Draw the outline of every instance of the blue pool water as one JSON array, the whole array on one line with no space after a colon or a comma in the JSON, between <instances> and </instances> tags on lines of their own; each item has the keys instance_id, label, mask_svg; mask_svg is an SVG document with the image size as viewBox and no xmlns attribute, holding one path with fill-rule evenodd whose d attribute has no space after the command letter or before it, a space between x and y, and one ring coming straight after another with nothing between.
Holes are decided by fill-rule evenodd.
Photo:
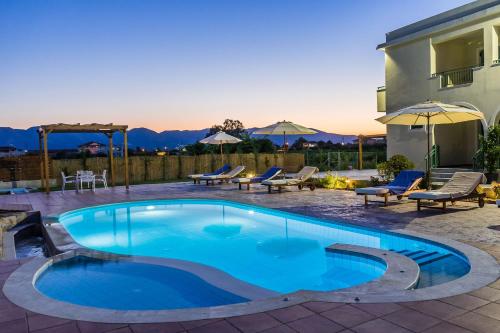
<instances>
[{"instance_id":1,"label":"blue pool water","mask_svg":"<svg viewBox=\"0 0 500 333\"><path fill-rule=\"evenodd\" d=\"M179 269L155 265L98 259L78 256L52 265L42 273L36 282L36 288L46 295L59 300L81 305L121 310L155 310L213 306L244 302L249 301L247 299L215 287L194 275Z\"/></svg>"},{"instance_id":2,"label":"blue pool water","mask_svg":"<svg viewBox=\"0 0 500 333\"><path fill-rule=\"evenodd\" d=\"M326 291L349 287L372 280L382 275L385 269L381 263L369 259L351 256L337 256L326 252L325 248L335 243L351 244L396 251L413 259L421 266L422 274L419 286L423 287L449 281L465 274L470 269L467 261L457 253L439 244L391 233L307 217L275 210L225 201L205 200L159 200L108 205L82 209L62 214L59 220L78 243L92 249L114 253L180 259L212 266L248 283L282 293L293 292L301 289Z\"/></svg>"}]
</instances>

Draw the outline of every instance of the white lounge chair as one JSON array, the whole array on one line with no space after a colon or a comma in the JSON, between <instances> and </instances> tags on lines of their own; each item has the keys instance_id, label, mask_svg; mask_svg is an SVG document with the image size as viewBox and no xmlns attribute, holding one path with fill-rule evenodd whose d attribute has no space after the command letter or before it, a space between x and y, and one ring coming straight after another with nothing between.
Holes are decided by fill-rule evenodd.
<instances>
[{"instance_id":1,"label":"white lounge chair","mask_svg":"<svg viewBox=\"0 0 500 333\"><path fill-rule=\"evenodd\" d=\"M271 193L273 187L276 187L280 193L282 191L282 187L291 186L297 186L299 190L302 190L305 185L312 191L316 190L315 189L315 184L309 181L314 174L319 171L317 167L305 166L296 174L295 178L290 178L265 180L261 184L268 187L268 193Z\"/></svg>"},{"instance_id":2,"label":"white lounge chair","mask_svg":"<svg viewBox=\"0 0 500 333\"><path fill-rule=\"evenodd\" d=\"M485 178L484 174L477 172L456 172L448 182L439 189L422 192L414 192L409 195L409 199L417 200L417 210L420 211L423 206L421 202L423 200L442 203L442 207L437 207L446 210L446 203L449 202L453 203L459 201L473 199L478 199L478 203L479 207L484 207L484 203L485 193L479 193L477 190L478 185L484 182ZM425 206L429 208L437 208L432 206Z\"/></svg>"},{"instance_id":3,"label":"white lounge chair","mask_svg":"<svg viewBox=\"0 0 500 333\"><path fill-rule=\"evenodd\" d=\"M216 180L222 183L227 182L236 177L242 172L245 170L245 166L238 166L233 169L225 174L215 175L204 176L200 177L200 181L206 181L206 185L214 185Z\"/></svg>"}]
</instances>

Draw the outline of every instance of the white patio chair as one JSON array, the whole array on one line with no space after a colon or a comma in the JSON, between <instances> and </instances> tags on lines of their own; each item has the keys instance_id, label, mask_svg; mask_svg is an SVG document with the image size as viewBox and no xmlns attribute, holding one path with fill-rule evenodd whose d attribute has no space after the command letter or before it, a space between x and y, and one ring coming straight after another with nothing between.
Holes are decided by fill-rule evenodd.
<instances>
[{"instance_id":1,"label":"white patio chair","mask_svg":"<svg viewBox=\"0 0 500 333\"><path fill-rule=\"evenodd\" d=\"M62 171L61 170L62 182L62 193L63 191L64 193L66 184L75 184L76 187L78 187L77 185L77 181L75 176L66 176L64 172Z\"/></svg>"},{"instance_id":2,"label":"white patio chair","mask_svg":"<svg viewBox=\"0 0 500 333\"><path fill-rule=\"evenodd\" d=\"M103 183L104 188L106 189L108 188L107 183L107 170L105 169L101 175L95 175L95 181L96 183L99 182Z\"/></svg>"}]
</instances>

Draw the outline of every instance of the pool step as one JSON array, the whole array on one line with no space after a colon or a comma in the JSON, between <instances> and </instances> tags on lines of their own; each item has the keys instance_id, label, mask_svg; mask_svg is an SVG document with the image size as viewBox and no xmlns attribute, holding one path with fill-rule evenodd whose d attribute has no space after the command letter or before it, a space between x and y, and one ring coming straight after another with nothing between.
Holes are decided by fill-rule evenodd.
<instances>
[{"instance_id":1,"label":"pool step","mask_svg":"<svg viewBox=\"0 0 500 333\"><path fill-rule=\"evenodd\" d=\"M431 252L420 250L415 251L403 250L398 250L390 249L390 251L398 253L406 256L414 260L419 266L423 266L432 263L446 258L452 255L451 253L443 254L436 251Z\"/></svg>"}]
</instances>

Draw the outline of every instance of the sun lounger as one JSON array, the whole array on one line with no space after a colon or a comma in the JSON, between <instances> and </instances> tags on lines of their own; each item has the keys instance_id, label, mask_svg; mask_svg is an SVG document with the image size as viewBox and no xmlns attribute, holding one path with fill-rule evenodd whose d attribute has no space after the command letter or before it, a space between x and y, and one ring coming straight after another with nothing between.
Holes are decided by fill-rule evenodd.
<instances>
[{"instance_id":1,"label":"sun lounger","mask_svg":"<svg viewBox=\"0 0 500 333\"><path fill-rule=\"evenodd\" d=\"M485 194L483 193L478 193L477 188L479 184L483 182L485 178L483 174L479 172L456 172L448 182L439 189L422 192L413 193L409 195L409 199L417 200L417 208L420 212L422 205L421 201L425 200L442 203L442 207L438 207L446 210L446 203L449 202L453 203L459 201L474 199L478 199L478 203L479 207L483 207ZM431 208L437 208L432 206L425 206Z\"/></svg>"},{"instance_id":2,"label":"sun lounger","mask_svg":"<svg viewBox=\"0 0 500 333\"><path fill-rule=\"evenodd\" d=\"M359 188L355 189L356 195L364 195L365 202L365 206L369 204L368 196L372 195L384 198L384 205L387 205L389 197L396 195L399 200L403 197L408 195L413 192L418 191L418 186L422 181L424 176L424 172L413 170L402 170L393 181L386 185L373 187Z\"/></svg>"},{"instance_id":3,"label":"sun lounger","mask_svg":"<svg viewBox=\"0 0 500 333\"><path fill-rule=\"evenodd\" d=\"M268 192L271 193L273 187L277 187L279 193L280 191L281 193L282 187L289 186L297 186L301 191L304 186L307 186L312 192L315 188L315 185L309 181L312 176L319 171L317 167L305 166L296 174L295 178L283 179L278 179L264 180L261 184L268 186Z\"/></svg>"},{"instance_id":4,"label":"sun lounger","mask_svg":"<svg viewBox=\"0 0 500 333\"><path fill-rule=\"evenodd\" d=\"M243 189L242 188L242 185L246 185L248 190L250 189L250 185L254 183L260 183L266 180L270 180L280 174L283 168L275 167L276 166L269 168L266 172L258 176L253 177L249 178L236 178L232 180L232 182L239 185L239 190Z\"/></svg>"},{"instance_id":5,"label":"sun lounger","mask_svg":"<svg viewBox=\"0 0 500 333\"><path fill-rule=\"evenodd\" d=\"M200 177L200 182L202 181L206 181L206 185L214 185L216 180L222 183L227 182L236 177L242 172L244 171L245 167L246 166L238 166L228 172L220 175L212 175L204 176Z\"/></svg>"},{"instance_id":6,"label":"sun lounger","mask_svg":"<svg viewBox=\"0 0 500 333\"><path fill-rule=\"evenodd\" d=\"M189 178L193 179L194 184L200 183L200 178L204 176L212 176L221 175L229 171L230 170L230 166L229 164L225 164L224 166L211 173L200 174L196 174L188 175Z\"/></svg>"}]
</instances>

